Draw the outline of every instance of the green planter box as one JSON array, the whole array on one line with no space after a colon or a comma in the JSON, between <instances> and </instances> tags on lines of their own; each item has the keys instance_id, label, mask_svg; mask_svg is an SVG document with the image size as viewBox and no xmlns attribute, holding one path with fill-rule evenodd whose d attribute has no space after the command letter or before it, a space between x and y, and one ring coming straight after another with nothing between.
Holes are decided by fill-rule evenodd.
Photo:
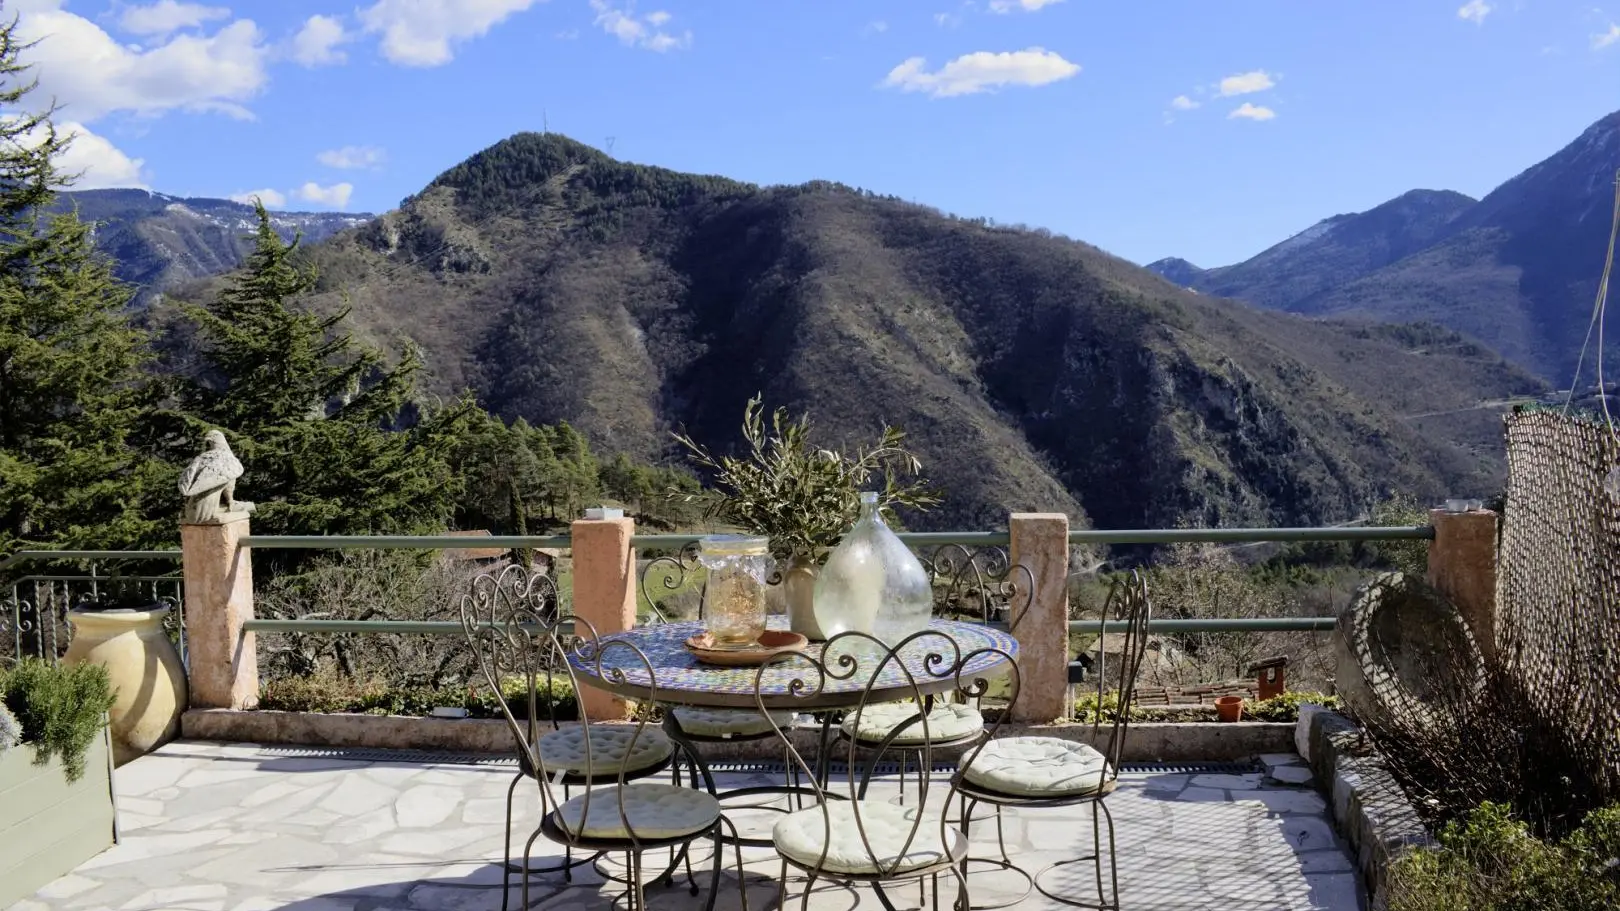
<instances>
[{"instance_id":1,"label":"green planter box","mask_svg":"<svg viewBox=\"0 0 1620 911\"><path fill-rule=\"evenodd\" d=\"M69 784L59 759L54 757L45 765L34 765L35 749L25 744L0 755L0 909L27 897L114 844L118 838L111 778L111 748L106 728L88 751L85 775Z\"/></svg>"}]
</instances>

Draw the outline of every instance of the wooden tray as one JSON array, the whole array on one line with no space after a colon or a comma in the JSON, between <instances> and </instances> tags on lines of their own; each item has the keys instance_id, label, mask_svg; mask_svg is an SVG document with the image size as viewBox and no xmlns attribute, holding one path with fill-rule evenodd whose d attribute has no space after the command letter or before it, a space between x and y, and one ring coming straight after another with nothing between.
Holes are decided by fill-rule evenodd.
<instances>
[{"instance_id":1,"label":"wooden tray","mask_svg":"<svg viewBox=\"0 0 1620 911\"><path fill-rule=\"evenodd\" d=\"M717 649L710 647L712 640L707 631L685 640L685 647L702 663L720 666L740 667L761 665L782 654L801 651L808 645L808 639L804 635L784 630L767 630L759 638L754 647L743 649Z\"/></svg>"}]
</instances>

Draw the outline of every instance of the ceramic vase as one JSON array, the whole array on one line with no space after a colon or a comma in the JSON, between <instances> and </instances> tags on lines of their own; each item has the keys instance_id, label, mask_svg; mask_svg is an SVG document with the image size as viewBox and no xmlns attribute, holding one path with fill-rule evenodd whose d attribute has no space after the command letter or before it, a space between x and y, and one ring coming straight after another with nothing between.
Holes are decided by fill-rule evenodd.
<instances>
[{"instance_id":1,"label":"ceramic vase","mask_svg":"<svg viewBox=\"0 0 1620 911\"><path fill-rule=\"evenodd\" d=\"M170 609L159 606L146 610L69 611L68 619L75 633L63 660L68 663L95 663L107 669L116 698L109 715L115 765L121 765L177 737L180 719L188 700L187 682L180 657L164 631L163 622Z\"/></svg>"}]
</instances>

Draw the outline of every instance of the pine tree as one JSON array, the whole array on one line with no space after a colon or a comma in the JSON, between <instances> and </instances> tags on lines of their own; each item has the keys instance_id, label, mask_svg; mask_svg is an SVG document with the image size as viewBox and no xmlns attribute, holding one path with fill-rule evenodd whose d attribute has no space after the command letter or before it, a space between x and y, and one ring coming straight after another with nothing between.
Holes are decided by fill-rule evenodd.
<instances>
[{"instance_id":1,"label":"pine tree","mask_svg":"<svg viewBox=\"0 0 1620 911\"><path fill-rule=\"evenodd\" d=\"M411 534L440 532L448 526L460 486L448 460L457 430L473 407L468 401L428 412L416 401L416 381L423 362L413 347L395 365L387 365L381 352L356 341L345 329L347 310L324 317L297 306L296 299L315 287L315 272L299 262L298 240L285 244L275 232L269 213L258 204L256 245L244 268L210 305L187 310L198 331L202 377L187 386L186 402L198 419L224 429L247 470L237 486L243 497L257 502L256 527L264 533L333 534Z\"/></svg>"},{"instance_id":2,"label":"pine tree","mask_svg":"<svg viewBox=\"0 0 1620 911\"><path fill-rule=\"evenodd\" d=\"M175 502L168 467L136 451L129 442L143 416L143 367L150 357L147 337L132 327L123 311L131 293L112 276L109 263L94 250L89 227L71 213L48 214L59 188L71 181L54 164L71 140L56 133L51 121L54 107L41 112L0 117L0 551L22 546L95 547L149 546L173 536L173 524L160 519ZM15 20L0 27L0 110L17 112L35 86L19 56L29 46L18 39Z\"/></svg>"}]
</instances>

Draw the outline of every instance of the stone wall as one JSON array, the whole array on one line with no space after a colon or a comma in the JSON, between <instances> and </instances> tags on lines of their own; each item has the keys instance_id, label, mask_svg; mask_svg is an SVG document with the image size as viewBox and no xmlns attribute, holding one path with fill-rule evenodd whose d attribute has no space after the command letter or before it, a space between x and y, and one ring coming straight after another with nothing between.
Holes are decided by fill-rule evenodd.
<instances>
[{"instance_id":1,"label":"stone wall","mask_svg":"<svg viewBox=\"0 0 1620 911\"><path fill-rule=\"evenodd\" d=\"M1373 908L1381 908L1389 864L1407 850L1434 843L1412 804L1356 725L1343 715L1313 706L1303 707L1296 731L1296 747L1327 794L1335 823L1348 843L1373 899Z\"/></svg>"},{"instance_id":2,"label":"stone wall","mask_svg":"<svg viewBox=\"0 0 1620 911\"><path fill-rule=\"evenodd\" d=\"M238 711L207 709L186 711L181 721L185 739L268 744L295 744L384 749L437 750L514 755L513 737L504 721L484 719L456 719L267 711ZM1123 762L1224 762L1288 750L1295 727L1285 723L1209 723L1132 723L1123 754ZM780 760L782 747L773 738L751 742L704 745L704 752L716 759ZM1007 724L997 736L1031 734L1093 743L1091 724L1026 725ZM796 745L801 751L814 752L817 738L809 731L796 732ZM940 750L934 756L942 761L954 759L957 752Z\"/></svg>"}]
</instances>

